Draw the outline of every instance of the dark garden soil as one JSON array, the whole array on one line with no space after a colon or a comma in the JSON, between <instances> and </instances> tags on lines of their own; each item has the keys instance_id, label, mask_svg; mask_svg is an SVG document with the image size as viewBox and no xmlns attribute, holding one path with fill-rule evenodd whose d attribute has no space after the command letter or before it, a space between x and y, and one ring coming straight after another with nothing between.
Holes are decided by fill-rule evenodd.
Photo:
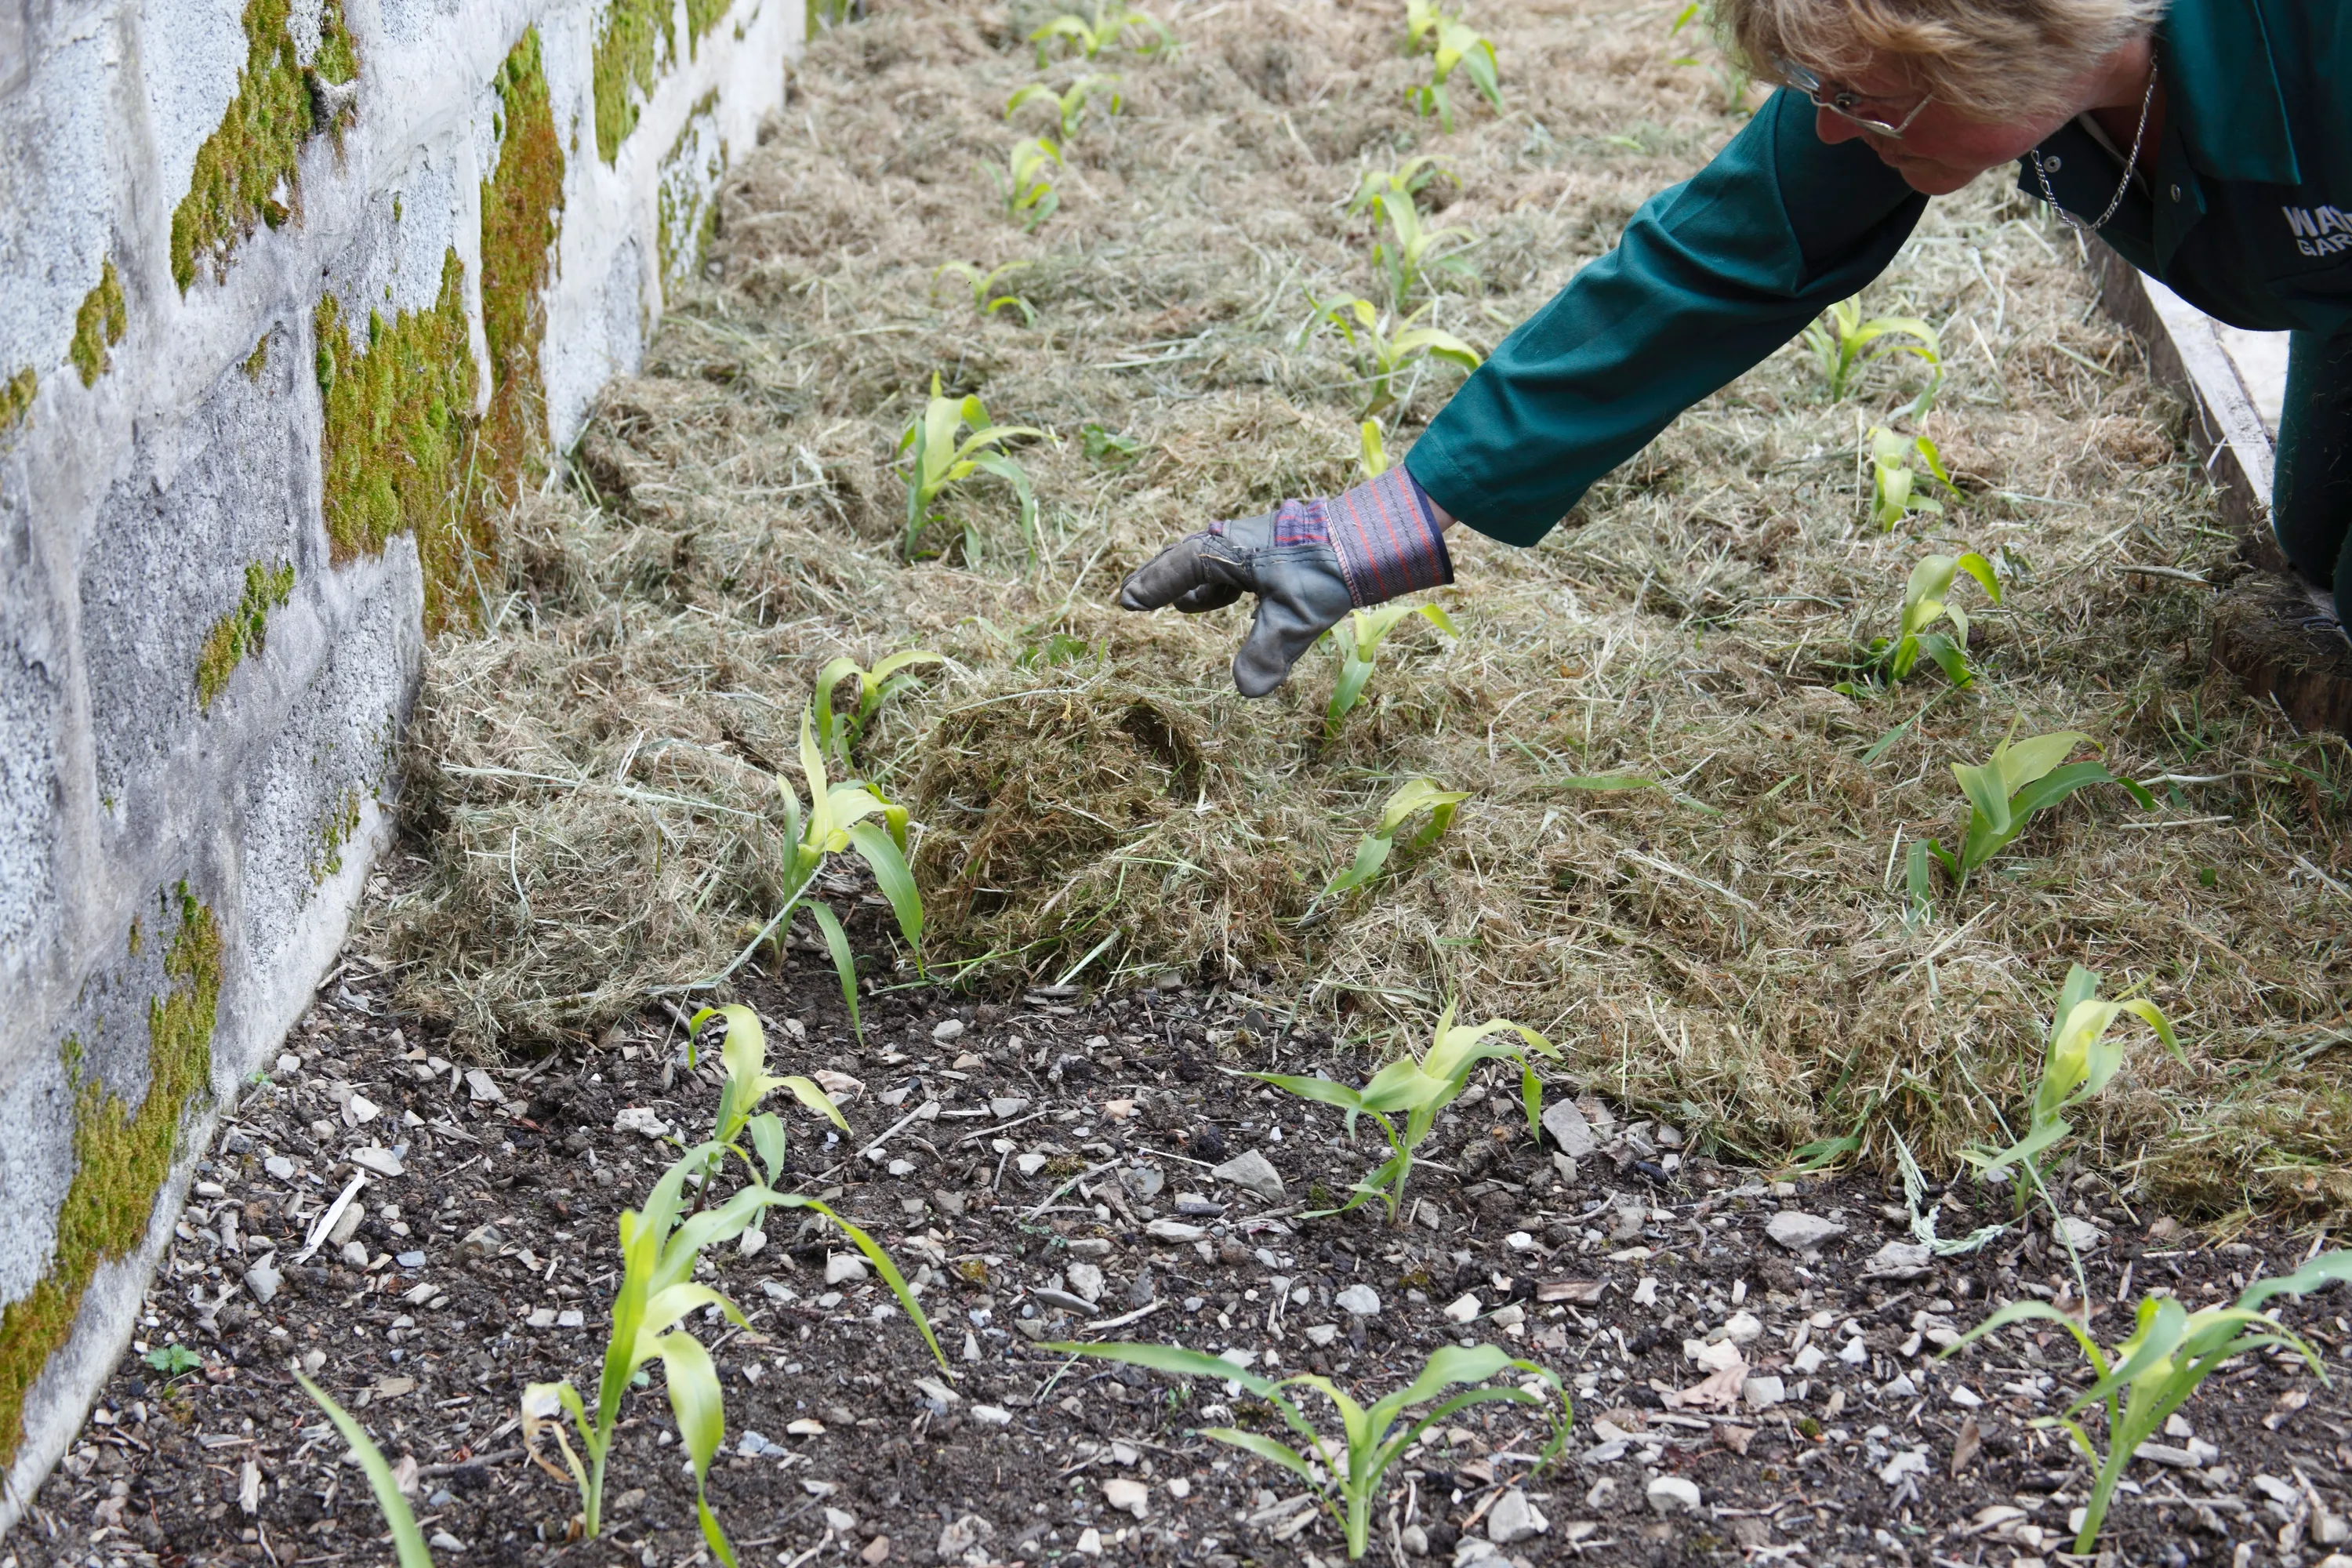
<instances>
[{"instance_id":1,"label":"dark garden soil","mask_svg":"<svg viewBox=\"0 0 2352 1568\"><path fill-rule=\"evenodd\" d=\"M2059 1439L2027 1426L2082 1377L2063 1331L1933 1362L1936 1346L2007 1299L2074 1295L2064 1256L2041 1229L1919 1270L1885 1245L1909 1240L1900 1191L1853 1177L1773 1179L1706 1150L1706 1131L1627 1121L1603 1092L1578 1100L1595 1142L1570 1176L1517 1117L1514 1079L1441 1119L1399 1228L1371 1207L1335 1220L1299 1215L1371 1163L1328 1113L1228 1075L1227 1067L1361 1077L1364 1054L1284 1026L1284 1000L1235 988L1012 997L992 1005L921 991L873 996L856 1042L828 973L813 967L749 984L777 1069L843 1073L852 1140L793 1110L794 1182L873 1229L912 1276L951 1363L944 1374L877 1281L829 1279L825 1237L780 1219L755 1253L725 1247L708 1276L748 1311L750 1329L696 1323L721 1368L729 1426L709 1492L745 1563L1336 1562L1341 1538L1284 1473L1192 1434L1202 1425L1275 1426L1247 1395L1064 1358L1033 1342L1095 1333L1255 1353L1259 1370L1324 1372L1360 1394L1388 1392L1443 1342L1490 1341L1559 1372L1577 1399L1564 1458L1538 1466L1547 1432L1512 1405L1465 1412L1392 1470L1373 1531L1381 1561L1887 1563L1909 1568L2051 1561L2089 1479ZM449 1065L356 956L329 979L276 1075L247 1090L205 1163L139 1331L75 1447L0 1552L6 1565L383 1563L392 1553L364 1479L288 1373L304 1363L415 1473L416 1509L442 1562L697 1563L706 1552L661 1388L630 1395L603 1540L566 1540L577 1497L524 1453L516 1415L524 1384L569 1376L593 1387L615 1263L615 1215L649 1187L669 1151L614 1123L630 1107L691 1132L707 1125L717 1091L659 1011L520 1068ZM2216 1375L2119 1500L2106 1540L2120 1563L2316 1563L2343 1534L2351 1455L2341 1394L2281 1357L2258 1356ZM2074 1173L2061 1191L2103 1240L2084 1259L2097 1331L2111 1342L2129 1331L2119 1298L2162 1285L2194 1307L2313 1250L2308 1234L2197 1231L2125 1205L2100 1175ZM1714 1330L1740 1347L1755 1403L1664 1407L1709 1374L1690 1358ZM370 1145L400 1151L401 1175L372 1174L350 1210L366 1216L302 1251ZM1943 1236L2005 1217L2008 1195L1967 1181L1940 1193ZM2339 1299L2320 1295L2282 1313L2333 1358L2352 1354ZM1211 1167L1255 1151L1280 1175L1279 1196L1212 1177ZM1844 1227L1803 1252L1767 1237L1783 1213ZM1492 1549L1490 1528L1526 1502L1546 1529ZM177 1376L152 1364L175 1345L200 1363ZM1696 1510L1651 1483L1678 1477L1698 1489Z\"/></svg>"}]
</instances>

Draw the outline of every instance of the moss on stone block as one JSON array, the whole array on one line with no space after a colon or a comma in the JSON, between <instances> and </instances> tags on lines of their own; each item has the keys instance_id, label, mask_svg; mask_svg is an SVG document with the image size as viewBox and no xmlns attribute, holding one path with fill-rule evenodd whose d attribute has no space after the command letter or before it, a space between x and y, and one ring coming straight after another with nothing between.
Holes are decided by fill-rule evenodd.
<instances>
[{"instance_id":1,"label":"moss on stone block","mask_svg":"<svg viewBox=\"0 0 2352 1568\"><path fill-rule=\"evenodd\" d=\"M609 164L615 161L620 144L635 128L641 110L630 89L649 100L661 77L675 62L674 0L611 0L593 47L592 79L597 145L601 159Z\"/></svg>"},{"instance_id":2,"label":"moss on stone block","mask_svg":"<svg viewBox=\"0 0 2352 1568\"><path fill-rule=\"evenodd\" d=\"M290 0L248 0L242 19L249 52L235 94L221 123L199 149L189 192L173 213L171 241L172 272L183 293L194 283L199 261L210 260L218 278L237 244L264 221L275 228L299 211L299 151L319 127L320 97L313 94L313 80L338 85L355 79L359 68L339 0L324 0L320 17L320 45L307 72L288 27ZM350 112L346 107L328 117L338 132Z\"/></svg>"},{"instance_id":3,"label":"moss on stone block","mask_svg":"<svg viewBox=\"0 0 2352 1568\"><path fill-rule=\"evenodd\" d=\"M364 347L352 347L340 302L331 292L320 300L314 317L318 378L322 395L322 508L334 561L379 552L395 533L415 532L424 570L427 634L467 617L466 587L472 580L469 554L488 547L487 523L478 508L467 504L467 436L477 384L458 258L454 248L446 251L441 285L435 305L385 319L371 311Z\"/></svg>"},{"instance_id":4,"label":"moss on stone block","mask_svg":"<svg viewBox=\"0 0 2352 1568\"><path fill-rule=\"evenodd\" d=\"M542 294L550 275L563 205L565 163L543 73L540 36L536 28L527 30L508 58L496 82L502 102L502 142L491 177L481 185L481 305L492 385L477 470L499 502L511 503L541 460L546 440L545 395L539 358L546 323Z\"/></svg>"},{"instance_id":5,"label":"moss on stone block","mask_svg":"<svg viewBox=\"0 0 2352 1568\"><path fill-rule=\"evenodd\" d=\"M666 289L699 269L716 233L719 220L718 185L726 167L727 150L716 132L715 119L718 93L713 88L694 106L659 168L656 191L656 242L661 279Z\"/></svg>"},{"instance_id":6,"label":"moss on stone block","mask_svg":"<svg viewBox=\"0 0 2352 1568\"><path fill-rule=\"evenodd\" d=\"M221 978L221 941L214 915L183 885L160 900L167 916L176 904L179 926L163 963L169 990L149 1003L148 1090L135 1111L95 1078L82 1075L79 1041L69 1037L60 1048L74 1089L74 1175L58 1214L54 1258L32 1291L0 1312L0 1469L13 1464L25 1437L24 1412L27 1394L53 1355L67 1343L88 1288L100 1265L125 1258L140 1245L177 1154L186 1112L208 1089L216 1004Z\"/></svg>"},{"instance_id":7,"label":"moss on stone block","mask_svg":"<svg viewBox=\"0 0 2352 1568\"><path fill-rule=\"evenodd\" d=\"M37 392L37 377L34 369L27 365L0 386L0 435L5 435L16 427L28 416Z\"/></svg>"},{"instance_id":8,"label":"moss on stone block","mask_svg":"<svg viewBox=\"0 0 2352 1568\"><path fill-rule=\"evenodd\" d=\"M689 55L698 58L698 44L731 9L735 0L686 0L688 24Z\"/></svg>"},{"instance_id":9,"label":"moss on stone block","mask_svg":"<svg viewBox=\"0 0 2352 1568\"><path fill-rule=\"evenodd\" d=\"M272 568L255 563L246 566L244 592L237 606L213 626L200 651L195 675L200 704L206 711L226 685L233 671L247 658L264 651L268 616L271 608L284 605L289 599L295 574L290 563Z\"/></svg>"},{"instance_id":10,"label":"moss on stone block","mask_svg":"<svg viewBox=\"0 0 2352 1568\"><path fill-rule=\"evenodd\" d=\"M85 386L91 386L110 366L110 348L121 341L127 329L127 307L116 268L110 259L104 260L100 281L86 296L78 311L76 331L68 353Z\"/></svg>"},{"instance_id":11,"label":"moss on stone block","mask_svg":"<svg viewBox=\"0 0 2352 1568\"><path fill-rule=\"evenodd\" d=\"M342 849L359 831L362 812L362 797L356 787L347 787L318 823L316 847L307 859L310 880L314 888L342 870Z\"/></svg>"},{"instance_id":12,"label":"moss on stone block","mask_svg":"<svg viewBox=\"0 0 2352 1568\"><path fill-rule=\"evenodd\" d=\"M257 384L267 366L269 341L269 334L266 331L257 343L253 352L243 363L243 370L248 380Z\"/></svg>"}]
</instances>

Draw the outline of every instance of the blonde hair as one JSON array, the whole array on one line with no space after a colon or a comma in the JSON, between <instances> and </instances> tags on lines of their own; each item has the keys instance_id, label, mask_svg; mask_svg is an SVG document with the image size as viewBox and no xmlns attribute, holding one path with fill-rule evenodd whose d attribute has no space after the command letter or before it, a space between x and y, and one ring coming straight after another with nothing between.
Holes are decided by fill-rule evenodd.
<instances>
[{"instance_id":1,"label":"blonde hair","mask_svg":"<svg viewBox=\"0 0 2352 1568\"><path fill-rule=\"evenodd\" d=\"M1873 68L1900 69L1914 86L1970 118L1994 121L2065 108L2069 88L2115 50L2151 29L2166 10L2165 0L1716 0L1716 22L1727 46L1762 80L1780 80L1777 59L1802 65L1828 82L1843 82Z\"/></svg>"}]
</instances>

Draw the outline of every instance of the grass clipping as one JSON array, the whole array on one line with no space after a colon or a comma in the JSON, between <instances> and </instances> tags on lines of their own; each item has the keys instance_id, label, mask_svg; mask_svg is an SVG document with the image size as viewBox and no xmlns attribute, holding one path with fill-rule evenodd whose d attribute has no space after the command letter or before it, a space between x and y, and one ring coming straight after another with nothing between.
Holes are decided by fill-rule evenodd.
<instances>
[{"instance_id":1,"label":"grass clipping","mask_svg":"<svg viewBox=\"0 0 2352 1568\"><path fill-rule=\"evenodd\" d=\"M730 180L713 280L672 305L640 376L614 384L575 455L576 485L526 500L480 637L437 640L408 757L413 883L367 915L411 1002L478 1042L586 1029L732 957L781 900L778 790L819 665L923 647L948 661L883 709L857 748L859 770L915 809L930 972L987 985L1197 972L1294 1001L1378 1049L1421 1036L1444 999L1538 1026L1567 1050L1570 1074L1761 1160L1852 1133L1879 1160L1895 1128L1934 1166L2001 1132L2027 1100L2050 996L2076 960L2178 1018L2192 1066L2142 1055L2083 1121L2081 1159L2135 1186L2220 1211L2258 1194L2320 1205L2352 1194L2345 1068L2347 756L2205 678L2206 590L2125 564L2226 575L2234 545L2131 344L2098 314L2074 240L1995 176L1938 203L1864 310L1936 322L1946 359L1934 414L1907 419L1925 367L1870 362L1841 402L1793 346L1687 415L1531 552L1455 532L1454 640L1415 619L1384 642L1366 699L1328 742L1321 721L1339 660L1316 652L1276 697L1244 703L1225 675L1244 614L1131 616L1111 607L1119 577L1181 531L1353 479L1364 382L1305 298L1377 291L1369 218L1345 211L1361 172L1434 152L1443 222L1478 236L1425 320L1486 349L1610 244L1641 198L1700 165L1741 123L1708 69L1673 64L1669 11L1496 13L1507 120L1465 101L1451 136L1410 113L1400 15L1237 0L1165 59L1116 59L1126 103L1066 138L1059 212L1031 235L1006 221L980 166L1028 128L1000 109L1037 71L1021 38L1045 13L913 3L822 36L801 66L793 113ZM2097 736L2108 764L2158 791L2158 816L2099 790L2046 814L1968 889L1912 913L1902 848L1965 817L1948 764L1981 761L2011 726ZM1018 447L1042 507L1034 546L1002 480L960 486L928 534L947 554L903 564L898 440L934 376L1049 437ZM1976 616L1970 689L1928 671L1889 691L1856 686L1921 554L1971 548L2002 563L2005 603ZM1446 837L1345 898L1317 898L1399 782L1420 775L1472 794ZM1871 424L1933 437L1966 497L1880 531L1860 437ZM1436 365L1399 376L1387 445L1401 453L1459 379ZM946 260L992 269L1037 312L978 312ZM917 978L873 919L854 929L878 983ZM846 914L873 896L841 868L821 889Z\"/></svg>"}]
</instances>

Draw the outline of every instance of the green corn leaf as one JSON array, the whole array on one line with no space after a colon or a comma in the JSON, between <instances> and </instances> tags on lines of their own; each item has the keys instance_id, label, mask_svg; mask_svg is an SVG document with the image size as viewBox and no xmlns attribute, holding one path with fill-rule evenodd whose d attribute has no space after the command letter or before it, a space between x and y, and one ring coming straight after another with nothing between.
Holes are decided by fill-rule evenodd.
<instances>
[{"instance_id":1,"label":"green corn leaf","mask_svg":"<svg viewBox=\"0 0 2352 1568\"><path fill-rule=\"evenodd\" d=\"M763 1112L750 1119L748 1129L755 1151L764 1169L769 1184L773 1185L780 1181L782 1166L788 1150L788 1139L781 1121L773 1112ZM782 1081L789 1086L796 1082L795 1079L787 1078Z\"/></svg>"},{"instance_id":2,"label":"green corn leaf","mask_svg":"<svg viewBox=\"0 0 2352 1568\"><path fill-rule=\"evenodd\" d=\"M1311 1077L1259 1072L1252 1072L1242 1075L1273 1086L1303 1099L1352 1111L1360 1111L1365 1108L1362 1099L1355 1089L1333 1080Z\"/></svg>"},{"instance_id":3,"label":"green corn leaf","mask_svg":"<svg viewBox=\"0 0 2352 1568\"><path fill-rule=\"evenodd\" d=\"M923 913L919 892L898 844L883 826L869 819L854 824L850 829L850 841L872 871L878 888L890 905L902 934L911 948L920 948L923 926Z\"/></svg>"},{"instance_id":4,"label":"green corn leaf","mask_svg":"<svg viewBox=\"0 0 2352 1568\"><path fill-rule=\"evenodd\" d=\"M824 1089L810 1079L797 1075L789 1075L778 1079L779 1086L788 1089L801 1104L829 1121L843 1131L850 1131L849 1125L835 1101Z\"/></svg>"},{"instance_id":5,"label":"green corn leaf","mask_svg":"<svg viewBox=\"0 0 2352 1568\"><path fill-rule=\"evenodd\" d=\"M307 1394L323 1410L358 1458L394 1543L401 1568L432 1568L433 1559L412 1510L383 1453L355 1419L308 1376L298 1371L292 1374Z\"/></svg>"},{"instance_id":6,"label":"green corn leaf","mask_svg":"<svg viewBox=\"0 0 2352 1568\"><path fill-rule=\"evenodd\" d=\"M852 1020L854 1032L862 1044L862 1026L858 1009L856 962L845 931L829 905L819 900L811 900L806 905L824 937L835 969L846 1009Z\"/></svg>"}]
</instances>

